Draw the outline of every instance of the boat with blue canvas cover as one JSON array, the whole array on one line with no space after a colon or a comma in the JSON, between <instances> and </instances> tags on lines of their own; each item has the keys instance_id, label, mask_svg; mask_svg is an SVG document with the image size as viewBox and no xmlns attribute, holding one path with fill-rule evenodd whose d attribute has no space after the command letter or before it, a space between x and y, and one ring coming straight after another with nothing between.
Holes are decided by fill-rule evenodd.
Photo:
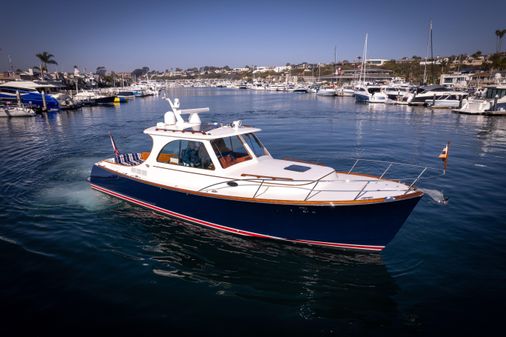
<instances>
[{"instance_id":1,"label":"boat with blue canvas cover","mask_svg":"<svg viewBox=\"0 0 506 337\"><path fill-rule=\"evenodd\" d=\"M120 154L112 138L115 156L98 162L93 165L89 179L92 188L96 190L183 221L243 236L279 240L286 242L370 251L381 251L393 238L425 193L414 185L425 170L414 181L407 183L385 178L390 165L380 177L355 172L358 161L347 172L338 172L331 167L293 160L275 159L257 137L258 128L243 125L241 121L235 121L230 124L202 123L199 114L210 110L208 108L192 109L181 109L178 98L173 102L168 99L172 109L164 114L164 121L143 131L153 140L152 150L145 152Z\"/></svg>"},{"instance_id":2,"label":"boat with blue canvas cover","mask_svg":"<svg viewBox=\"0 0 506 337\"><path fill-rule=\"evenodd\" d=\"M19 101L24 105L40 111L44 109L44 99L48 111L55 111L59 109L59 101L47 93L49 89L53 87L52 85L39 84L31 81L12 81L0 85L0 100L15 102Z\"/></svg>"}]
</instances>

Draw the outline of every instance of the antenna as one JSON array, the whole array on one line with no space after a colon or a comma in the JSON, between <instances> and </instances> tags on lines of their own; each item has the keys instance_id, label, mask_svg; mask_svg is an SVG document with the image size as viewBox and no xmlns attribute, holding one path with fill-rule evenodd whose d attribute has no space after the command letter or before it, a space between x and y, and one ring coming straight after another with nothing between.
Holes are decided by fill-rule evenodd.
<instances>
[{"instance_id":1,"label":"antenna","mask_svg":"<svg viewBox=\"0 0 506 337\"><path fill-rule=\"evenodd\" d=\"M171 107L171 111L167 111L164 115L164 123L158 123L161 124L170 125L174 125L182 127L192 126L201 124L200 118L198 114L204 112L209 112L209 107L204 108L186 109L180 109L180 102L178 98L175 98L173 102L169 97L163 97L163 99L167 101ZM182 117L183 114L188 114L190 115L187 122Z\"/></svg>"}]
</instances>

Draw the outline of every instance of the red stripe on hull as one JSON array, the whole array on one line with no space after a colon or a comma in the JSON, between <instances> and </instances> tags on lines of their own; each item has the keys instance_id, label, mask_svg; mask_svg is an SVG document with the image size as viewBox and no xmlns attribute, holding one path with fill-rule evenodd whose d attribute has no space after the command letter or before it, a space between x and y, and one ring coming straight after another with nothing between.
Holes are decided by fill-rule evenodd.
<instances>
[{"instance_id":1,"label":"red stripe on hull","mask_svg":"<svg viewBox=\"0 0 506 337\"><path fill-rule=\"evenodd\" d=\"M208 227L228 232L245 236L280 240L319 246L333 247L349 249L376 251L380 251L384 249L384 246L360 245L352 244L336 243L319 241L303 240L290 240L278 237L261 234L237 229L212 223L175 212L162 208L153 205L101 187L93 184L90 184L93 189L118 198L161 213Z\"/></svg>"}]
</instances>

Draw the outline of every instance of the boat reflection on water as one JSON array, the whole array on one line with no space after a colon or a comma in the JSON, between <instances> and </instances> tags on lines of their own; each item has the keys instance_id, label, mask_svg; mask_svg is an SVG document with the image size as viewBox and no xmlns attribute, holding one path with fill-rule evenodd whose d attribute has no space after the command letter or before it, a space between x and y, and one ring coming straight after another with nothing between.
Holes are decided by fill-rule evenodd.
<instances>
[{"instance_id":1,"label":"boat reflection on water","mask_svg":"<svg viewBox=\"0 0 506 337\"><path fill-rule=\"evenodd\" d=\"M152 237L149 243L143 243L143 249L150 257L153 273L162 278L178 279L187 282L198 283L215 289L215 300L217 306L222 296L242 301L251 301L278 307L274 314L283 316L292 321L323 320L333 326L342 324L345 329L354 324L361 326L390 324L398 318L397 305L392 298L398 291L397 287L382 261L381 255L295 245L273 241L244 238L211 230L195 225L177 222L155 214L146 215L147 211L128 206L128 217L136 216ZM247 316L239 320L250 321Z\"/></svg>"}]
</instances>

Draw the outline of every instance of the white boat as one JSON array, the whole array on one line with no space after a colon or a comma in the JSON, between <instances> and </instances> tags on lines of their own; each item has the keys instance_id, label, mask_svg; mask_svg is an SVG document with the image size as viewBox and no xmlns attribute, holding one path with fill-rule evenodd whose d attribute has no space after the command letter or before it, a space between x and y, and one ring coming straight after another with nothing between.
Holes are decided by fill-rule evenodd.
<instances>
[{"instance_id":1,"label":"white boat","mask_svg":"<svg viewBox=\"0 0 506 337\"><path fill-rule=\"evenodd\" d=\"M337 96L346 97L350 97L354 96L354 94L355 90L354 90L353 86L348 85L344 85L342 86L336 90L336 92Z\"/></svg>"},{"instance_id":2,"label":"white boat","mask_svg":"<svg viewBox=\"0 0 506 337\"><path fill-rule=\"evenodd\" d=\"M429 101L446 100L454 100L460 104L460 100L467 98L469 94L466 92L451 90L443 86L435 85L421 87L413 96L409 102L409 105L427 105Z\"/></svg>"},{"instance_id":3,"label":"white boat","mask_svg":"<svg viewBox=\"0 0 506 337\"><path fill-rule=\"evenodd\" d=\"M384 87L383 91L387 96L390 103L396 103L406 101L406 97L411 93L410 91L411 87L407 84L400 84L402 85L392 84L394 85L389 85L385 87Z\"/></svg>"},{"instance_id":4,"label":"white boat","mask_svg":"<svg viewBox=\"0 0 506 337\"><path fill-rule=\"evenodd\" d=\"M36 112L33 109L21 106L0 106L0 117L31 117L36 116Z\"/></svg>"},{"instance_id":5,"label":"white boat","mask_svg":"<svg viewBox=\"0 0 506 337\"><path fill-rule=\"evenodd\" d=\"M366 83L366 78L367 52L367 48L368 34L366 34L364 44L363 57L359 82L355 89L354 94L356 102L361 103L387 103L388 97L383 91L381 86L374 85L370 85Z\"/></svg>"},{"instance_id":6,"label":"white boat","mask_svg":"<svg viewBox=\"0 0 506 337\"><path fill-rule=\"evenodd\" d=\"M257 83L253 83L249 88L250 89L258 91L265 91L266 89L266 85L264 83L256 82Z\"/></svg>"},{"instance_id":7,"label":"white boat","mask_svg":"<svg viewBox=\"0 0 506 337\"><path fill-rule=\"evenodd\" d=\"M356 88L354 93L356 102L363 103L387 103L389 97L382 91L382 87L378 85L358 85Z\"/></svg>"},{"instance_id":8,"label":"white boat","mask_svg":"<svg viewBox=\"0 0 506 337\"><path fill-rule=\"evenodd\" d=\"M203 124L198 113L207 112L209 108L193 109L181 109L177 99L173 102L169 100L172 110L165 113L163 121L143 131L152 141L152 149L147 152L120 154L111 138L115 152L115 157L99 161L93 165L89 180L93 189L115 197L189 223L243 236L277 240L284 242L371 251L380 251L390 242L424 194L415 184L427 169L423 169L416 179L405 183L385 177L392 164L379 177L355 172L359 159L347 172L338 172L330 167L300 161L275 159L256 136L260 129L242 125L242 121L235 121L230 124ZM183 115L190 115L186 121Z\"/></svg>"},{"instance_id":9,"label":"white boat","mask_svg":"<svg viewBox=\"0 0 506 337\"><path fill-rule=\"evenodd\" d=\"M269 91L286 91L286 88L284 84L269 84L265 89Z\"/></svg>"},{"instance_id":10,"label":"white boat","mask_svg":"<svg viewBox=\"0 0 506 337\"><path fill-rule=\"evenodd\" d=\"M448 95L444 96L440 96L440 98L436 99L427 99L425 102L425 106L432 108L457 108L461 107L464 96L462 95L456 96L458 95Z\"/></svg>"},{"instance_id":11,"label":"white boat","mask_svg":"<svg viewBox=\"0 0 506 337\"><path fill-rule=\"evenodd\" d=\"M451 110L454 112L466 114L491 115L502 115L506 114L506 85L497 85L493 86L488 86L485 91L484 95L484 99L464 99L461 108Z\"/></svg>"},{"instance_id":12,"label":"white boat","mask_svg":"<svg viewBox=\"0 0 506 337\"><path fill-rule=\"evenodd\" d=\"M336 89L331 87L320 87L317 92L317 95L320 96L336 96Z\"/></svg>"},{"instance_id":13,"label":"white boat","mask_svg":"<svg viewBox=\"0 0 506 337\"><path fill-rule=\"evenodd\" d=\"M490 102L486 100L474 99L464 99L461 107L457 109L454 109L451 111L466 114L483 114L488 111L490 110L491 106Z\"/></svg>"},{"instance_id":14,"label":"white boat","mask_svg":"<svg viewBox=\"0 0 506 337\"><path fill-rule=\"evenodd\" d=\"M304 85L295 85L297 86L289 87L288 90L289 92L298 93L308 93L309 91L309 87Z\"/></svg>"}]
</instances>

